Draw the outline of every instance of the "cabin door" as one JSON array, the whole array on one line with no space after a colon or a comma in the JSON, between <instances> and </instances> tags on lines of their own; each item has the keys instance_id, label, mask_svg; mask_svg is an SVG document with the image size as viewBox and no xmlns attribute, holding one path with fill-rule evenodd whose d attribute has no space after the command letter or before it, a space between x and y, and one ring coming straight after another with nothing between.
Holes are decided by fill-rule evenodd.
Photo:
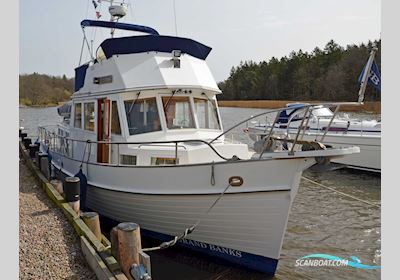
<instances>
[{"instance_id":1,"label":"cabin door","mask_svg":"<svg viewBox=\"0 0 400 280\"><path fill-rule=\"evenodd\" d=\"M111 104L110 100L106 99L98 99L98 105L97 112L98 112L97 119L97 140L99 141L110 142L111 138L111 134L110 129L111 129L110 120L110 110ZM110 159L110 151L111 145L104 143L99 143L97 146L97 162L102 163L109 163Z\"/></svg>"}]
</instances>

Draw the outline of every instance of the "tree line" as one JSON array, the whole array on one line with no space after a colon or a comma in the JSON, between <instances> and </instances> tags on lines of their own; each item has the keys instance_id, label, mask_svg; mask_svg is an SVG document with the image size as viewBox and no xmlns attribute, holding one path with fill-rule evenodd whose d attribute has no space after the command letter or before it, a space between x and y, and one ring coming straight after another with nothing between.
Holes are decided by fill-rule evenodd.
<instances>
[{"instance_id":1,"label":"tree line","mask_svg":"<svg viewBox=\"0 0 400 280\"><path fill-rule=\"evenodd\" d=\"M74 79L69 79L64 75L61 77L55 76L51 76L44 74L32 73L34 74L29 74L19 75L19 103L27 106L31 106L58 105L59 102L63 102L69 100L74 88Z\"/></svg>"},{"instance_id":2,"label":"tree line","mask_svg":"<svg viewBox=\"0 0 400 280\"><path fill-rule=\"evenodd\" d=\"M381 40L369 41L367 44L340 46L331 39L322 50L317 47L310 53L300 50L291 52L289 56L285 56L279 59L273 57L268 61L257 62L249 61L242 62L236 67L232 67L229 78L218 84L223 93L218 99L223 100L295 100L344 101L357 101L359 87L358 78L368 59L371 48L376 45L378 49L374 59L381 70ZM371 86L367 86L365 101L380 101L380 92Z\"/></svg>"}]
</instances>

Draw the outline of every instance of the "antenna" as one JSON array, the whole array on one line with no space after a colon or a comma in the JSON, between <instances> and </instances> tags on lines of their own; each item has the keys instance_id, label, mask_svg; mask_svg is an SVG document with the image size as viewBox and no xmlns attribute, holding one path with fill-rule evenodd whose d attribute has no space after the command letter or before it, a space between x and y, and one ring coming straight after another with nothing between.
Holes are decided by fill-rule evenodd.
<instances>
[{"instance_id":1,"label":"antenna","mask_svg":"<svg viewBox=\"0 0 400 280\"><path fill-rule=\"evenodd\" d=\"M175 0L173 0L173 5L174 15L175 29L176 36L178 36L177 26L176 13L176 9Z\"/></svg>"}]
</instances>

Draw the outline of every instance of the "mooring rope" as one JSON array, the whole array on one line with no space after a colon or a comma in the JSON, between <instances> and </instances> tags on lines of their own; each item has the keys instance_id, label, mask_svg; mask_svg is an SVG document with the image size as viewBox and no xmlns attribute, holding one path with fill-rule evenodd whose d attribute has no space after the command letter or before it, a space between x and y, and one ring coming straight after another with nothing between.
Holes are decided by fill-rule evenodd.
<instances>
[{"instance_id":1,"label":"mooring rope","mask_svg":"<svg viewBox=\"0 0 400 280\"><path fill-rule=\"evenodd\" d=\"M352 199L374 207L381 208L381 206L377 204L367 201L363 200L351 195L345 193L337 190L331 187L329 187L327 186L312 180L304 176L302 176L303 179L316 185L323 188L330 190L343 196L348 197Z\"/></svg>"},{"instance_id":2,"label":"mooring rope","mask_svg":"<svg viewBox=\"0 0 400 280\"><path fill-rule=\"evenodd\" d=\"M193 225L189 227L184 230L183 234L174 237L172 240L161 243L160 245L155 247L147 248L142 249L143 252L153 251L161 249L165 249L175 245L178 241L184 238L188 235L192 233L199 224L201 221L201 219L198 219ZM203 215L207 215L219 201L220 200L231 185L230 182L225 189L220 194L218 197L211 205Z\"/></svg>"}]
</instances>

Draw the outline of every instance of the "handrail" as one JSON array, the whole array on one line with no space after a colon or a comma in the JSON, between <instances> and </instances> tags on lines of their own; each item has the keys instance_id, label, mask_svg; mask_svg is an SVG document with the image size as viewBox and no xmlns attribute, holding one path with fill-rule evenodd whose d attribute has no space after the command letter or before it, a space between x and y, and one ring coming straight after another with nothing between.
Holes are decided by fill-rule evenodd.
<instances>
[{"instance_id":1,"label":"handrail","mask_svg":"<svg viewBox=\"0 0 400 280\"><path fill-rule=\"evenodd\" d=\"M280 112L289 108L287 107L283 107L277 109L264 112L254 115L253 115L246 119L236 124L227 130L220 134L209 142L210 144L212 143L230 131L234 129L240 125L260 116L276 112ZM363 104L356 102L324 102L322 103L310 103L304 104L304 106L300 108L314 107L313 106L331 107L339 105L350 105L359 106Z\"/></svg>"},{"instance_id":2,"label":"handrail","mask_svg":"<svg viewBox=\"0 0 400 280\"><path fill-rule=\"evenodd\" d=\"M58 135L58 133L50 132L46 127L54 126L55 125L39 126L39 137L44 139L45 143L48 143L50 147L52 146L56 149L66 149L67 153L71 153L74 158L74 145L71 145L71 150L69 150L68 141L91 144L100 144L113 145L117 145L118 157L117 163L119 166L120 160L120 149L119 145L136 145L140 146L147 145L174 144L175 148L175 163L177 163L178 144L187 143L201 143L206 145L220 158L226 161L234 159L227 158L220 154L212 144L214 142L224 135L236 128L240 125L258 117L269 114L277 113L274 123L271 127L268 135L268 139L272 137L273 133L273 130L281 112L288 109L288 107L285 107L267 111L251 116L244 120L239 122L220 134L212 140L208 141L200 139L175 140L163 141L142 141L138 142L134 141L128 142L115 141L117 142L74 139L70 137ZM335 103L314 103L306 104L299 109L299 111L306 110L306 111L303 117L301 125L294 141L292 144L292 148L289 153L293 155L294 147L300 134L301 129L305 129L302 126L306 118L310 119L310 116L307 117L307 113L311 112L316 106L324 106L329 107L341 105L361 105L356 102L337 102ZM56 138L64 140L60 143L61 147L57 147ZM262 155L268 145L265 146L261 154ZM64 141L66 141L66 147L64 147ZM184 146L178 145L183 148Z\"/></svg>"},{"instance_id":3,"label":"handrail","mask_svg":"<svg viewBox=\"0 0 400 280\"><path fill-rule=\"evenodd\" d=\"M208 142L204 140L198 139L177 140L161 141L152 141L130 142L132 141L124 142L119 141L115 142L106 141L84 140L76 139L69 137L58 135L53 132L48 131L45 127L41 126L37 128L40 129L44 129L45 132L53 134L55 137L69 141L81 143L99 144L116 145L139 145L137 146L144 145L150 145L155 144L153 145L162 144L173 144L176 146L180 143L192 143L196 142L199 143L199 142L204 144L208 146L214 153L222 159L227 161L230 160L230 159L223 156Z\"/></svg>"}]
</instances>

